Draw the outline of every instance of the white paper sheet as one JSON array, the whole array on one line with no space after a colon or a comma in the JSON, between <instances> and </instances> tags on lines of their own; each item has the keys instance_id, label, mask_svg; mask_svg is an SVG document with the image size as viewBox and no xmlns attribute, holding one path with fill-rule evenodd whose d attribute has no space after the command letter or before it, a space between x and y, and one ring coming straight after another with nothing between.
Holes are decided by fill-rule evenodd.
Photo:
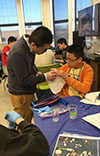
<instances>
[{"instance_id":1,"label":"white paper sheet","mask_svg":"<svg viewBox=\"0 0 100 156\"><path fill-rule=\"evenodd\" d=\"M65 83L64 79L58 76L57 76L55 80L53 81L48 81L49 86L52 92L55 94L61 91L61 90L65 84Z\"/></svg>"},{"instance_id":2,"label":"white paper sheet","mask_svg":"<svg viewBox=\"0 0 100 156\"><path fill-rule=\"evenodd\" d=\"M85 95L86 98L95 103L96 101L96 97L99 95L100 91L96 92L92 92Z\"/></svg>"},{"instance_id":3,"label":"white paper sheet","mask_svg":"<svg viewBox=\"0 0 100 156\"><path fill-rule=\"evenodd\" d=\"M83 99L79 101L82 102L86 104L96 105L100 105L100 100L96 100L96 102L89 101L88 99Z\"/></svg>"},{"instance_id":4,"label":"white paper sheet","mask_svg":"<svg viewBox=\"0 0 100 156\"><path fill-rule=\"evenodd\" d=\"M83 117L84 120L95 126L100 129L100 113L96 113L98 114L87 115L89 116Z\"/></svg>"},{"instance_id":5,"label":"white paper sheet","mask_svg":"<svg viewBox=\"0 0 100 156\"><path fill-rule=\"evenodd\" d=\"M85 98L80 101L81 102L85 103L86 104L99 105L100 105L100 100L99 100L95 98L99 95L100 91L96 92L92 92L85 95Z\"/></svg>"}]
</instances>

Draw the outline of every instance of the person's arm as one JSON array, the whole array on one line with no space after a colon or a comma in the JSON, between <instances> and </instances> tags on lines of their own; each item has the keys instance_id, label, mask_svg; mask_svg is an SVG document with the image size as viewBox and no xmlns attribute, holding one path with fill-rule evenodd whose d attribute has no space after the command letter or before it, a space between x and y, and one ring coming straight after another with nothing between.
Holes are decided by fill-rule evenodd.
<instances>
[{"instance_id":1,"label":"person's arm","mask_svg":"<svg viewBox=\"0 0 100 156\"><path fill-rule=\"evenodd\" d=\"M17 119L16 119L15 123L18 125L23 121L25 120L23 118L19 118Z\"/></svg>"},{"instance_id":2,"label":"person's arm","mask_svg":"<svg viewBox=\"0 0 100 156\"><path fill-rule=\"evenodd\" d=\"M29 70L28 65L25 59L22 55L18 54L14 54L12 58L12 63L13 69L20 84L25 87L32 87L32 83L33 85L33 86L37 84L45 81L45 76L43 74L37 75L36 74L36 69L34 65L33 63L33 65L34 69L33 67L33 73L32 70L29 74Z\"/></svg>"},{"instance_id":3,"label":"person's arm","mask_svg":"<svg viewBox=\"0 0 100 156\"><path fill-rule=\"evenodd\" d=\"M19 81L20 84L26 87L32 87L32 83L33 85L33 86L42 82L46 81L45 75L43 74L39 74L37 75L33 70L33 73L29 73L29 72L26 61L23 56L22 56L19 54L14 54L12 60L13 69L14 69L16 76ZM55 72L54 74L50 72L47 72L47 79L49 80L53 80L56 76Z\"/></svg>"},{"instance_id":4,"label":"person's arm","mask_svg":"<svg viewBox=\"0 0 100 156\"><path fill-rule=\"evenodd\" d=\"M74 89L84 94L88 93L90 91L93 80L93 70L89 65L87 66L83 69L82 70L80 74L80 80L76 80L76 79L67 75L69 74L64 71L63 70L63 69L66 70L62 67L58 70L57 75L61 76L66 82L66 83L72 87Z\"/></svg>"},{"instance_id":5,"label":"person's arm","mask_svg":"<svg viewBox=\"0 0 100 156\"><path fill-rule=\"evenodd\" d=\"M86 68L84 72L81 71L80 78L81 76L81 80L77 80L72 77L70 77L66 80L67 84L71 86L73 89L77 90L82 93L85 94L89 92L90 91L93 80L93 70L91 67L87 69Z\"/></svg>"},{"instance_id":6,"label":"person's arm","mask_svg":"<svg viewBox=\"0 0 100 156\"><path fill-rule=\"evenodd\" d=\"M62 63L63 65L64 61L64 60L55 59L55 63Z\"/></svg>"},{"instance_id":7,"label":"person's arm","mask_svg":"<svg viewBox=\"0 0 100 156\"><path fill-rule=\"evenodd\" d=\"M10 49L9 46L5 46L3 49L3 51L4 55L8 55Z\"/></svg>"},{"instance_id":8,"label":"person's arm","mask_svg":"<svg viewBox=\"0 0 100 156\"><path fill-rule=\"evenodd\" d=\"M48 154L49 152L49 147L47 139L45 137L39 128L35 125L28 123L25 121L24 121L19 124L19 128L20 128L23 135L26 135L21 139L25 139L23 138L27 137L27 148L28 152L29 150L33 152L34 154L34 156L44 156ZM31 156L30 153L29 155Z\"/></svg>"},{"instance_id":9,"label":"person's arm","mask_svg":"<svg viewBox=\"0 0 100 156\"><path fill-rule=\"evenodd\" d=\"M4 53L6 54L4 55L8 55L9 51L8 51Z\"/></svg>"},{"instance_id":10,"label":"person's arm","mask_svg":"<svg viewBox=\"0 0 100 156\"><path fill-rule=\"evenodd\" d=\"M18 113L17 113L13 111L12 112L8 112L7 114L8 118L7 117L8 121L14 122L19 126L17 127L21 130L21 134L20 135L17 131L11 130L9 130L10 134L9 132L8 142L7 140L8 144L7 143L6 148L9 152L10 153L9 156L13 156L14 152L16 153L16 156L23 156L27 155L31 156L35 155L33 156L46 156L49 152L49 146L47 141L45 137L39 128L33 124L27 123L24 119L20 117ZM15 119L13 119L13 115L14 117L15 118L18 116L18 117L19 118ZM13 114L15 113L15 117ZM8 153L5 151L6 154ZM8 155L5 155L7 156L8 156Z\"/></svg>"}]
</instances>

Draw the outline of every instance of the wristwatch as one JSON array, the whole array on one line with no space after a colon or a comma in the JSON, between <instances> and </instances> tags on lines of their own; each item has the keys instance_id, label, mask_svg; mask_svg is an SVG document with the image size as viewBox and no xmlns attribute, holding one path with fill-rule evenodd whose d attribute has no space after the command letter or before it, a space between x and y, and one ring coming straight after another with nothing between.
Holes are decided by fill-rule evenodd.
<instances>
[{"instance_id":1,"label":"wristwatch","mask_svg":"<svg viewBox=\"0 0 100 156\"><path fill-rule=\"evenodd\" d=\"M71 75L67 75L65 78L66 81L70 76Z\"/></svg>"}]
</instances>

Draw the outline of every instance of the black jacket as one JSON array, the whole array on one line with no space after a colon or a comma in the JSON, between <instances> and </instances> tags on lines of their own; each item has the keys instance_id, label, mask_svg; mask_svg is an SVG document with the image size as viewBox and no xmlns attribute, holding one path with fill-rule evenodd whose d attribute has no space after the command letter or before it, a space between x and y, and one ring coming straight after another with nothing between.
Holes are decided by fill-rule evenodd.
<instances>
[{"instance_id":1,"label":"black jacket","mask_svg":"<svg viewBox=\"0 0 100 156\"><path fill-rule=\"evenodd\" d=\"M66 62L66 54L68 49L68 45L66 48L62 50L62 58L64 61L64 65Z\"/></svg>"},{"instance_id":2,"label":"black jacket","mask_svg":"<svg viewBox=\"0 0 100 156\"><path fill-rule=\"evenodd\" d=\"M26 41L22 36L14 45L10 50L7 58L7 62L8 76L8 84L9 92L16 95L30 94L35 92L36 90L36 84L40 83L45 81L45 77L44 74L37 76L36 75L36 74L38 70L35 65L34 62L35 55L34 52L31 52L29 47Z\"/></svg>"},{"instance_id":3,"label":"black jacket","mask_svg":"<svg viewBox=\"0 0 100 156\"><path fill-rule=\"evenodd\" d=\"M25 122L27 121L22 121L19 125L20 130L21 128L22 134L19 134L18 131L11 129L9 129L1 125L0 126L0 156L46 156L49 152L49 146L47 141L43 134L38 127L32 124Z\"/></svg>"}]
</instances>

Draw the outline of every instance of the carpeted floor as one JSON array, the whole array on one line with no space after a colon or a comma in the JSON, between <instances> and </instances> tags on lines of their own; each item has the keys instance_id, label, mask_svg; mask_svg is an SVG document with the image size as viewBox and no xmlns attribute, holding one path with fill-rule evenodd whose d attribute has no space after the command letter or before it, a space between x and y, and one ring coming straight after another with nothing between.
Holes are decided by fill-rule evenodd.
<instances>
[{"instance_id":1,"label":"carpeted floor","mask_svg":"<svg viewBox=\"0 0 100 156\"><path fill-rule=\"evenodd\" d=\"M5 115L8 111L12 111L13 109L12 105L11 104L9 96L8 89L6 86L7 86L7 81L4 86L4 80L2 80L0 84L0 124L1 124L8 127L8 123L7 120L4 119ZM32 118L32 123L34 123L34 121Z\"/></svg>"}]
</instances>

